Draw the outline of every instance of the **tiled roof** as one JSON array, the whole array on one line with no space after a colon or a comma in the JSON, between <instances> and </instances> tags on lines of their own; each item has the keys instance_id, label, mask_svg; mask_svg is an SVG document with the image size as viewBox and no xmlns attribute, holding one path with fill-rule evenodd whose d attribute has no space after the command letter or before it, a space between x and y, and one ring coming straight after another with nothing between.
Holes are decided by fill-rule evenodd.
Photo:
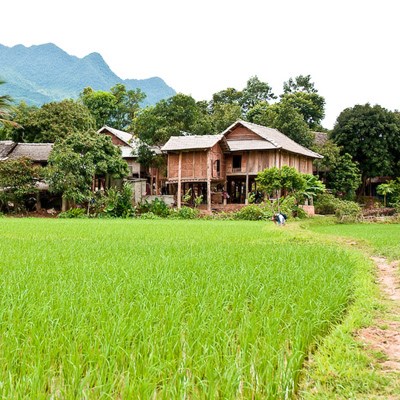
<instances>
[{"instance_id":1,"label":"tiled roof","mask_svg":"<svg viewBox=\"0 0 400 400\"><path fill-rule=\"evenodd\" d=\"M222 139L222 135L189 135L187 136L172 136L167 142L161 149L163 151L175 151L192 150L196 150L207 149L212 147L216 144Z\"/></svg>"},{"instance_id":2,"label":"tiled roof","mask_svg":"<svg viewBox=\"0 0 400 400\"><path fill-rule=\"evenodd\" d=\"M322 156L300 145L276 129L267 127L260 125L240 120L239 120L226 129L221 135L226 135L237 127L241 125L245 127L272 144L275 148L279 149L279 148L290 152L303 155L314 158L322 158ZM230 142L228 139L228 144Z\"/></svg>"},{"instance_id":3,"label":"tiled roof","mask_svg":"<svg viewBox=\"0 0 400 400\"><path fill-rule=\"evenodd\" d=\"M133 134L129 133L113 128L106 126L103 127L97 131L97 133L101 133L105 130L109 131L111 133L124 142L129 146L134 147L135 145L135 137Z\"/></svg>"},{"instance_id":4,"label":"tiled roof","mask_svg":"<svg viewBox=\"0 0 400 400\"><path fill-rule=\"evenodd\" d=\"M236 151L257 150L272 150L278 148L274 144L268 141L264 140L231 140L227 141L230 151Z\"/></svg>"},{"instance_id":5,"label":"tiled roof","mask_svg":"<svg viewBox=\"0 0 400 400\"><path fill-rule=\"evenodd\" d=\"M121 149L122 157L123 158L133 158L138 156L136 155L131 153L135 151L134 150L132 147L128 146L120 146L119 148Z\"/></svg>"}]
</instances>

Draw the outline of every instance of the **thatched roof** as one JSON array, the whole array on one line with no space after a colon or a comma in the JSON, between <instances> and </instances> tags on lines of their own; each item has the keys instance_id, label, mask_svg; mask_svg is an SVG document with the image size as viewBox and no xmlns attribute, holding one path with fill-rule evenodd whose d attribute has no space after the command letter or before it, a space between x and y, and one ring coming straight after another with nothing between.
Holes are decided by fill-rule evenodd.
<instances>
[{"instance_id":1,"label":"thatched roof","mask_svg":"<svg viewBox=\"0 0 400 400\"><path fill-rule=\"evenodd\" d=\"M13 159L24 157L28 158L35 162L47 162L50 153L53 147L53 143L18 143L14 148L12 152L9 154L8 158Z\"/></svg>"},{"instance_id":2,"label":"thatched roof","mask_svg":"<svg viewBox=\"0 0 400 400\"><path fill-rule=\"evenodd\" d=\"M239 120L226 129L222 134L224 136L241 126L245 127L257 135L262 139L270 143L271 149L282 149L294 153L314 158L323 158L322 156L300 145L276 129L267 127L260 125L240 120ZM252 148L245 148L245 142L240 150L252 150ZM252 140L245 140L250 147ZM227 140L229 146L230 141L231 140Z\"/></svg>"}]
</instances>

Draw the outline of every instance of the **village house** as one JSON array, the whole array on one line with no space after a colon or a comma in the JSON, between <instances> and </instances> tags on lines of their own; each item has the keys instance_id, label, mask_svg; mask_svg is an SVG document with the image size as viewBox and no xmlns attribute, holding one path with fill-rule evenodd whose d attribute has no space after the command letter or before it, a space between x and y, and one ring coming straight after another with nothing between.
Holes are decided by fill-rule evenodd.
<instances>
[{"instance_id":1,"label":"village house","mask_svg":"<svg viewBox=\"0 0 400 400\"><path fill-rule=\"evenodd\" d=\"M138 148L140 144L139 140L134 134L130 133L106 126L104 126L96 132L102 134L109 136L113 144L121 149L122 158L128 163L129 175L125 178L131 182L135 193L135 203L140 202L143 196L161 195L162 187L165 187L166 173L162 168L141 165L138 161ZM95 189L103 189L110 185L105 181L106 177L102 177L97 180ZM150 149L155 155L162 155L160 148L156 146L151 146Z\"/></svg>"},{"instance_id":2,"label":"village house","mask_svg":"<svg viewBox=\"0 0 400 400\"><path fill-rule=\"evenodd\" d=\"M162 149L168 156L167 181L169 192L176 195L178 208L182 203L182 195L189 191L193 196L203 196L207 204L207 209L211 212L211 205L228 202L246 204L250 192L257 193L256 175L267 168L276 167L280 168L285 165L293 167L301 173L313 174L313 160L323 157L322 156L298 144L277 130L263 126L239 120L218 135L190 136L172 136Z\"/></svg>"}]
</instances>

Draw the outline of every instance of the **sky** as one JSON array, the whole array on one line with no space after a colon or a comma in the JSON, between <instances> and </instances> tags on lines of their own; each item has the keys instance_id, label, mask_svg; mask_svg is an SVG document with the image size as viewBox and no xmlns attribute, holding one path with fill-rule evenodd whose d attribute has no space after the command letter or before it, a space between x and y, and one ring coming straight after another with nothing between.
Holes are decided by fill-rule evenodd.
<instances>
[{"instance_id":1,"label":"sky","mask_svg":"<svg viewBox=\"0 0 400 400\"><path fill-rule=\"evenodd\" d=\"M394 0L240 0L140 0L11 0L1 4L0 43L10 47L19 44L27 46L54 43L72 56L83 57L93 52L100 53L113 72L124 79L142 79L157 76L178 92L193 96L197 100L211 100L213 93L231 87L240 90L244 88L248 79L254 76L271 85L275 94L282 94L283 82L298 75L311 75L316 88L326 101L326 116L322 124L330 130L341 111L356 104L378 104L390 110L400 109L400 50L400 0Z\"/></svg>"}]
</instances>

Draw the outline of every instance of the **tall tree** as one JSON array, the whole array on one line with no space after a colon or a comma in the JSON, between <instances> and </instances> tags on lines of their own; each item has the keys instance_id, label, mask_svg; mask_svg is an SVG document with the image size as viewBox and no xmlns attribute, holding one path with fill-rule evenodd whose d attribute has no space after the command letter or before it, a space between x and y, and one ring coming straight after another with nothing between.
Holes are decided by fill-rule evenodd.
<instances>
[{"instance_id":1,"label":"tall tree","mask_svg":"<svg viewBox=\"0 0 400 400\"><path fill-rule=\"evenodd\" d=\"M301 113L305 122L306 122L310 129L315 130L321 130L322 128L320 124L325 115L325 98L319 95L314 83L311 80L311 75L301 75L291 78L283 84L283 88L284 92L281 96L281 102L286 103L295 108Z\"/></svg>"},{"instance_id":2,"label":"tall tree","mask_svg":"<svg viewBox=\"0 0 400 400\"><path fill-rule=\"evenodd\" d=\"M12 203L14 210L24 210L24 202L27 198L27 196L36 194L38 190L36 185L37 181L40 177L40 167L34 166L31 160L24 158L17 159L11 159L0 161L0 188L4 188L0 192L0 211L9 211L10 205Z\"/></svg>"},{"instance_id":3,"label":"tall tree","mask_svg":"<svg viewBox=\"0 0 400 400\"><path fill-rule=\"evenodd\" d=\"M362 175L364 187L368 178L377 176L392 175L399 175L398 157L400 153L400 121L396 114L378 105L372 106L369 103L364 105L357 105L342 111L337 120L331 135L332 140L338 145L343 147L343 151L349 153L354 161L358 162Z\"/></svg>"},{"instance_id":4,"label":"tall tree","mask_svg":"<svg viewBox=\"0 0 400 400\"><path fill-rule=\"evenodd\" d=\"M247 82L246 86L242 92L242 97L240 101L242 108L244 114L250 109L260 102L268 102L269 100L276 99L271 87L268 83L260 81L257 76L252 76Z\"/></svg>"},{"instance_id":5,"label":"tall tree","mask_svg":"<svg viewBox=\"0 0 400 400\"><path fill-rule=\"evenodd\" d=\"M117 129L124 130L131 130L133 120L140 109L140 103L145 99L146 95L140 89L132 90L126 90L125 84L117 84L110 89L110 92L100 91L95 91L89 87L85 88L80 95L80 99L89 109L96 121L96 127L100 128L105 125L111 126Z\"/></svg>"},{"instance_id":6,"label":"tall tree","mask_svg":"<svg viewBox=\"0 0 400 400\"><path fill-rule=\"evenodd\" d=\"M162 100L152 107L142 110L134 121L133 129L139 136L142 141L151 145L159 145L163 144L172 136L178 136L186 133L203 134L207 133L199 122L199 120L205 119L207 124L203 102L198 103L190 96L182 94L178 94L166 100Z\"/></svg>"},{"instance_id":7,"label":"tall tree","mask_svg":"<svg viewBox=\"0 0 400 400\"><path fill-rule=\"evenodd\" d=\"M298 92L311 93L317 93L318 91L315 87L315 83L311 81L311 76L309 75L299 75L294 78L289 78L289 80L285 82L284 81L283 87L284 93L294 93Z\"/></svg>"},{"instance_id":8,"label":"tall tree","mask_svg":"<svg viewBox=\"0 0 400 400\"><path fill-rule=\"evenodd\" d=\"M10 126L14 127L18 126L18 124L11 120L11 116L10 115L13 109L13 107L12 102L13 102L12 98L8 95L1 95L0 98L0 128L2 128L6 126ZM1 80L0 81L0 85L4 84L5 82Z\"/></svg>"},{"instance_id":9,"label":"tall tree","mask_svg":"<svg viewBox=\"0 0 400 400\"><path fill-rule=\"evenodd\" d=\"M293 106L286 102L280 102L270 105L266 103L259 103L247 112L247 119L251 122L277 129L296 142L306 147L311 147L314 140L314 135L310 130L303 118L302 114Z\"/></svg>"},{"instance_id":10,"label":"tall tree","mask_svg":"<svg viewBox=\"0 0 400 400\"><path fill-rule=\"evenodd\" d=\"M63 138L72 133L83 132L94 127L95 123L88 109L82 104L73 100L62 100L64 101L48 103L44 105L39 109L21 104L18 108L15 119L23 127L12 131L12 137L15 141L24 142L55 142L58 138Z\"/></svg>"}]
</instances>

